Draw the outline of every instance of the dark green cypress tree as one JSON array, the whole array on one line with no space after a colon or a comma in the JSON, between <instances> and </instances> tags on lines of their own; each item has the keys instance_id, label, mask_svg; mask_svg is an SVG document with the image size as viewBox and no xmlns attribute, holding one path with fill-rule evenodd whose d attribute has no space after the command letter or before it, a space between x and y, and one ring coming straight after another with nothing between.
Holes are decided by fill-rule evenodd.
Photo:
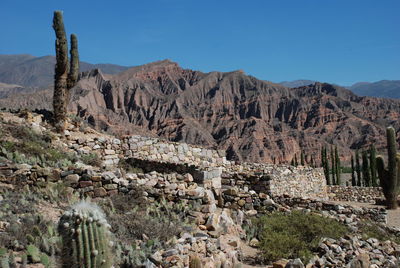
<instances>
[{"instance_id":1,"label":"dark green cypress tree","mask_svg":"<svg viewBox=\"0 0 400 268\"><path fill-rule=\"evenodd\" d=\"M364 186L369 187L371 186L370 175L370 171L368 157L368 152L366 151L365 150L362 154L362 168L363 176Z\"/></svg>"},{"instance_id":2,"label":"dark green cypress tree","mask_svg":"<svg viewBox=\"0 0 400 268\"><path fill-rule=\"evenodd\" d=\"M338 152L338 149L336 145L335 148L335 166L336 172L335 170L336 176L336 184L339 185L341 184L341 173L340 160Z\"/></svg>"},{"instance_id":3,"label":"dark green cypress tree","mask_svg":"<svg viewBox=\"0 0 400 268\"><path fill-rule=\"evenodd\" d=\"M357 176L357 186L362 186L361 168L360 161L359 152L360 151L356 150L355 157L356 167L355 165Z\"/></svg>"},{"instance_id":4,"label":"dark green cypress tree","mask_svg":"<svg viewBox=\"0 0 400 268\"><path fill-rule=\"evenodd\" d=\"M371 145L370 148L370 165L371 179L372 185L370 186L376 187L378 186L377 177L376 159L376 150L374 145Z\"/></svg>"},{"instance_id":5,"label":"dark green cypress tree","mask_svg":"<svg viewBox=\"0 0 400 268\"><path fill-rule=\"evenodd\" d=\"M356 176L356 172L354 164L354 159L352 154L351 157L351 178L352 186L357 186Z\"/></svg>"},{"instance_id":6,"label":"dark green cypress tree","mask_svg":"<svg viewBox=\"0 0 400 268\"><path fill-rule=\"evenodd\" d=\"M295 166L297 167L298 165L297 154L295 154L294 161Z\"/></svg>"},{"instance_id":7,"label":"dark green cypress tree","mask_svg":"<svg viewBox=\"0 0 400 268\"><path fill-rule=\"evenodd\" d=\"M294 160L293 157L290 163L291 166L294 166Z\"/></svg>"},{"instance_id":8,"label":"dark green cypress tree","mask_svg":"<svg viewBox=\"0 0 400 268\"><path fill-rule=\"evenodd\" d=\"M300 161L302 167L303 166L305 165L305 159L303 150L302 149L301 154L300 159L301 157Z\"/></svg>"},{"instance_id":9,"label":"dark green cypress tree","mask_svg":"<svg viewBox=\"0 0 400 268\"><path fill-rule=\"evenodd\" d=\"M333 146L331 146L331 154L330 152L331 159L331 163L332 179L332 184L334 185L338 184L336 182L336 168L334 152Z\"/></svg>"}]
</instances>

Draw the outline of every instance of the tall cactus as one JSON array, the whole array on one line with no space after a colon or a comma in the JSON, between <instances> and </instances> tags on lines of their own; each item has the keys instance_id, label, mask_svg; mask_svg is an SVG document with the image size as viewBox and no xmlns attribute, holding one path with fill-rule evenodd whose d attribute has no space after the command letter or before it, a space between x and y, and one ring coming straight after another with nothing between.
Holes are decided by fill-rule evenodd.
<instances>
[{"instance_id":1,"label":"tall cactus","mask_svg":"<svg viewBox=\"0 0 400 268\"><path fill-rule=\"evenodd\" d=\"M362 186L361 169L360 161L359 152L360 151L356 150L355 155L356 168L357 178L357 186Z\"/></svg>"},{"instance_id":2,"label":"tall cactus","mask_svg":"<svg viewBox=\"0 0 400 268\"><path fill-rule=\"evenodd\" d=\"M352 186L357 186L355 171L354 160L353 155L351 155L351 178Z\"/></svg>"},{"instance_id":3,"label":"tall cactus","mask_svg":"<svg viewBox=\"0 0 400 268\"><path fill-rule=\"evenodd\" d=\"M397 197L400 191L400 154L397 153L396 146L396 137L395 130L390 126L387 130L387 138L388 160L388 166L389 167L385 168L384 159L381 155L376 158L377 169L380 182L386 201L388 209L396 209L398 206Z\"/></svg>"},{"instance_id":4,"label":"tall cactus","mask_svg":"<svg viewBox=\"0 0 400 268\"><path fill-rule=\"evenodd\" d=\"M70 67L68 61L68 47L66 35L63 20L63 16L61 11L54 11L53 26L56 36L56 40L55 44L56 52L55 78L53 98L54 121L57 129L60 132L64 130L65 126L67 112L67 108L69 101L69 91L77 82L79 70L79 60L77 38L73 33L71 36L71 51L70 49L71 58Z\"/></svg>"},{"instance_id":5,"label":"tall cactus","mask_svg":"<svg viewBox=\"0 0 400 268\"><path fill-rule=\"evenodd\" d=\"M335 166L336 180L336 184L339 185L341 184L341 173L340 160L338 152L338 149L336 145L335 148Z\"/></svg>"},{"instance_id":6,"label":"tall cactus","mask_svg":"<svg viewBox=\"0 0 400 268\"><path fill-rule=\"evenodd\" d=\"M364 182L364 186L369 187L371 186L371 180L369 164L368 152L367 151L363 151L362 154L362 173Z\"/></svg>"},{"instance_id":7,"label":"tall cactus","mask_svg":"<svg viewBox=\"0 0 400 268\"><path fill-rule=\"evenodd\" d=\"M376 162L376 150L374 145L371 145L370 148L370 165L371 179L372 183L371 183L373 187L377 187L378 185L377 179Z\"/></svg>"},{"instance_id":8,"label":"tall cactus","mask_svg":"<svg viewBox=\"0 0 400 268\"><path fill-rule=\"evenodd\" d=\"M64 213L59 222L59 231L62 236L63 246L63 255L62 259L63 267L97 268L107 268L111 267L111 250L112 242L110 242L110 226L105 219L103 212L96 205L83 201L73 206L70 210Z\"/></svg>"}]
</instances>

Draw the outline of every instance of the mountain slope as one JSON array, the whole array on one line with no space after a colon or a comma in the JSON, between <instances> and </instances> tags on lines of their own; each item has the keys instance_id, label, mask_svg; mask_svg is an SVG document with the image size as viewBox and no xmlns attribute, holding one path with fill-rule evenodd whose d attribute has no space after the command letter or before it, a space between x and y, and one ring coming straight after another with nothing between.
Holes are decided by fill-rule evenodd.
<instances>
[{"instance_id":1,"label":"mountain slope","mask_svg":"<svg viewBox=\"0 0 400 268\"><path fill-rule=\"evenodd\" d=\"M385 126L392 125L399 130L400 101L357 96L345 88L321 83L292 89L266 81L262 81L238 71L226 73L217 72L205 73L180 68L177 64L169 61L162 61L130 69L122 73L107 78L100 71L93 71L85 74L75 88L70 106L71 111L84 117L98 128L117 128L123 133L129 133L131 126L139 126L158 135L172 140L204 145L226 150L230 158L247 161L288 162L303 149L310 158L318 161L320 146L332 143L338 145L344 159L350 158L350 149L367 146L373 142L378 148L384 146Z\"/></svg>"},{"instance_id":2,"label":"mountain slope","mask_svg":"<svg viewBox=\"0 0 400 268\"><path fill-rule=\"evenodd\" d=\"M383 80L376 82L372 83L364 82L357 83L348 88L358 95L363 96L369 96L387 98L400 98L400 80Z\"/></svg>"},{"instance_id":3,"label":"mountain slope","mask_svg":"<svg viewBox=\"0 0 400 268\"><path fill-rule=\"evenodd\" d=\"M285 81L278 83L286 87L293 88L304 86L309 86L307 85L313 84L318 81L310 80L295 80L291 81Z\"/></svg>"},{"instance_id":4,"label":"mountain slope","mask_svg":"<svg viewBox=\"0 0 400 268\"><path fill-rule=\"evenodd\" d=\"M50 56L36 57L29 55L0 55L0 82L10 84L15 84L27 87L47 87L53 83L54 75L55 56ZM84 62L81 62L80 70L85 71L97 68L101 69L104 73L113 74L126 70L128 67L121 66L110 64L92 64Z\"/></svg>"}]
</instances>

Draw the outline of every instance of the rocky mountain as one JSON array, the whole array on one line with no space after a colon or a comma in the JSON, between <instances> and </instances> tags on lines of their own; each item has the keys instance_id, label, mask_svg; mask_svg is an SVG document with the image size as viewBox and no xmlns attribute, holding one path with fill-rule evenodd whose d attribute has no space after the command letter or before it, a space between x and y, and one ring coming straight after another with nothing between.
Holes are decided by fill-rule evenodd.
<instances>
[{"instance_id":1,"label":"rocky mountain","mask_svg":"<svg viewBox=\"0 0 400 268\"><path fill-rule=\"evenodd\" d=\"M291 81L285 81L278 83L286 87L293 88L295 88L303 86L307 86L313 84L318 81L310 80L295 80Z\"/></svg>"},{"instance_id":2,"label":"rocky mountain","mask_svg":"<svg viewBox=\"0 0 400 268\"><path fill-rule=\"evenodd\" d=\"M351 149L365 148L373 142L378 148L383 148L385 141L385 126L392 125L399 131L400 100L360 97L345 88L324 83L319 83L290 89L284 86L266 81L259 80L240 71L204 73L181 68L177 63L166 60L131 68L119 74L108 75L98 70L89 71L81 74L80 80L73 90L69 110L84 118L98 129L111 130L120 134L139 133L153 136L157 135L173 141L180 141L225 150L229 158L243 161L266 162L288 162L303 149L309 160L319 161L321 145L337 145L344 161L349 159ZM7 98L0 99L0 107L18 108L22 107L51 109L51 89L11 95Z\"/></svg>"},{"instance_id":3,"label":"rocky mountain","mask_svg":"<svg viewBox=\"0 0 400 268\"><path fill-rule=\"evenodd\" d=\"M387 98L400 98L400 80L383 80L371 83L367 82L363 82L357 83L349 87L349 89L353 91L356 94L362 96L369 96Z\"/></svg>"},{"instance_id":4,"label":"rocky mountain","mask_svg":"<svg viewBox=\"0 0 400 268\"><path fill-rule=\"evenodd\" d=\"M47 87L53 83L55 59L55 56L49 56L37 57L30 55L20 54L22 55L0 55L0 82L8 84L14 84L26 87L38 87L42 88ZM97 68L102 70L103 73L113 74L121 72L127 69L128 67L110 64L93 64L82 62L80 67L81 71L85 71Z\"/></svg>"},{"instance_id":5,"label":"rocky mountain","mask_svg":"<svg viewBox=\"0 0 400 268\"><path fill-rule=\"evenodd\" d=\"M131 126L137 126L174 141L183 141L194 144L199 144L226 150L229 158L248 161L285 162L289 161L303 149L309 158L319 159L319 151L322 145L334 144L338 146L344 161L350 157L350 149L365 147L372 143L379 147L384 147L385 126L392 125L399 130L400 101L357 96L345 88L321 83L290 89L281 85L259 80L240 71L224 73L220 72L204 73L180 68L177 64L166 60L132 68L114 76L105 76L99 70L85 73L74 90L70 110L86 119L98 128L118 129L122 133L129 133Z\"/></svg>"}]
</instances>

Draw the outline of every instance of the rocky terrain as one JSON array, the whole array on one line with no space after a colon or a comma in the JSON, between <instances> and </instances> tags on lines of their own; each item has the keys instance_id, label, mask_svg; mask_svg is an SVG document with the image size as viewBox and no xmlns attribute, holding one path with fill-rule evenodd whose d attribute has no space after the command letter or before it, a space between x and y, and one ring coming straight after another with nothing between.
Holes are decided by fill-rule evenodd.
<instances>
[{"instance_id":1,"label":"rocky terrain","mask_svg":"<svg viewBox=\"0 0 400 268\"><path fill-rule=\"evenodd\" d=\"M345 88L321 83L291 89L274 83L259 80L240 71L225 73L217 72L205 73L184 69L174 62L166 60L132 68L121 73L113 75L107 75L98 70L83 73L78 84L73 90L70 111L86 120L98 129L107 130L120 134L137 133L160 136L173 141L180 141L225 150L229 159L258 162L287 163L303 149L309 162L311 157L319 164L321 146L333 144L338 146L342 161L349 161L350 150L367 147L373 142L380 151L384 145L384 130L389 124L399 130L400 101L367 97L358 97ZM51 109L51 89L19 94L9 94L0 101L0 107L39 109Z\"/></svg>"},{"instance_id":2,"label":"rocky terrain","mask_svg":"<svg viewBox=\"0 0 400 268\"><path fill-rule=\"evenodd\" d=\"M134 267L188 267L192 256L198 256L204 267L303 267L397 267L398 261L400 226L388 227L388 212L382 207L368 208L337 204L341 198L363 201L379 193L377 188L326 186L320 169L251 163L237 164L224 158L224 152L142 136L132 136L121 139L101 133L72 121L63 135L56 134L50 125L39 115L24 112L20 114L0 113L1 138L0 147L0 259L28 267L57 267L61 255L58 234L54 231L63 211L84 196L91 196L95 202L105 210L116 243L114 260L115 264L130 263ZM300 212L309 215L319 215L333 220L346 230L346 235L335 238L323 238L313 250L307 261L294 258L269 260L263 259L262 237L253 221L262 216L286 215ZM313 191L323 195L319 198L300 199ZM322 181L313 185L311 178ZM329 192L320 188L333 187ZM270 189L264 188L259 185L270 185ZM336 202L326 200L332 197ZM163 232L157 232L162 227Z\"/></svg>"},{"instance_id":3,"label":"rocky terrain","mask_svg":"<svg viewBox=\"0 0 400 268\"><path fill-rule=\"evenodd\" d=\"M71 111L87 119L98 128L113 127L122 123L129 132L129 123L143 128L173 141L182 141L227 150L228 158L247 161L288 162L293 158L294 154L304 150L309 157L319 160L319 151L322 145L337 144L344 159L350 156L350 150L366 146L374 142L379 149L383 144L385 126L393 124L397 130L400 107L400 101L358 97L346 89L326 84L318 84L291 89L272 83L258 80L239 71L228 73L213 72L207 73L182 69L175 63L168 61L162 61L130 69L120 74L108 78L97 72L86 73L75 88L70 107Z\"/></svg>"}]
</instances>

